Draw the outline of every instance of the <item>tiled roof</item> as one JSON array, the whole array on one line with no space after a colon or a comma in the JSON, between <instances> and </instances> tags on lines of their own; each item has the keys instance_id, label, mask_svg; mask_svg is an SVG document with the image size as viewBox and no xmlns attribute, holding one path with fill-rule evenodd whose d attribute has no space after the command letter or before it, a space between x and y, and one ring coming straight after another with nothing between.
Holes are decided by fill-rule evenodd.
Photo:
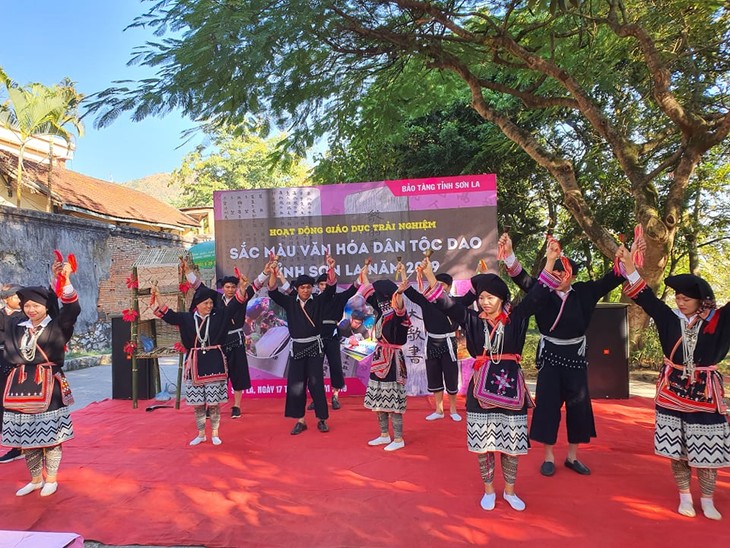
<instances>
[{"instance_id":1,"label":"tiled roof","mask_svg":"<svg viewBox=\"0 0 730 548\"><path fill-rule=\"evenodd\" d=\"M137 221L161 226L182 227L196 227L199 223L191 217L145 193L81 174L55 165L52 177L52 191L53 199L62 209L79 211L113 220L132 222ZM24 159L23 166L23 178L24 186L31 185L47 193L48 166ZM0 150L0 171L11 174L14 182L17 166L17 155Z\"/></svg>"}]
</instances>

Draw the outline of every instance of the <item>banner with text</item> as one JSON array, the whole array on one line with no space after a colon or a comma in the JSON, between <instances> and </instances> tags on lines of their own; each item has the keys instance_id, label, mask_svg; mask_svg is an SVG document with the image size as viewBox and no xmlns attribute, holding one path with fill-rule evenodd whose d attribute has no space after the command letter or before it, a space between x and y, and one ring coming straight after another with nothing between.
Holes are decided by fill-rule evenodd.
<instances>
[{"instance_id":1,"label":"banner with text","mask_svg":"<svg viewBox=\"0 0 730 548\"><path fill-rule=\"evenodd\" d=\"M481 258L493 269L496 265L496 175L487 174L437 178L341 184L316 187L282 188L215 192L214 196L216 269L218 277L231 274L235 266L250 278L259 274L272 253L279 257L282 273L290 280L301 274L316 276L326 271L325 260L327 252L337 260L338 284L349 285L359 273L366 259L371 259L369 275L371 281L383 278L393 279L397 262L401 259L410 275L429 249L435 272L449 272L457 280L466 280L473 275ZM270 304L265 290L249 305L248 330L253 337L249 359L254 387L251 391L254 395L284 395L288 336L284 319ZM343 357L348 391L363 392L369 370L368 343L348 348L343 337ZM408 393L424 393L426 387L422 342L425 338L422 325L415 321L413 339L406 354L410 355ZM349 303L345 321L350 312L364 307L363 303Z\"/></svg>"}]
</instances>

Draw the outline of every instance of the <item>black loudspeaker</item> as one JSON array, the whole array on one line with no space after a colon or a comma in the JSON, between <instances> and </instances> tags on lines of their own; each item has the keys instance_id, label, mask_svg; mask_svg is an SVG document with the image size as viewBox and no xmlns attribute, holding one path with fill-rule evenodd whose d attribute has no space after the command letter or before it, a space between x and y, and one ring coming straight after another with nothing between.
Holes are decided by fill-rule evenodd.
<instances>
[{"instance_id":1,"label":"black loudspeaker","mask_svg":"<svg viewBox=\"0 0 730 548\"><path fill-rule=\"evenodd\" d=\"M586 332L587 342L588 377L589 389L592 399L625 399L629 397L628 305L621 303L599 303L594 312L589 326Z\"/></svg>"},{"instance_id":2,"label":"black loudspeaker","mask_svg":"<svg viewBox=\"0 0 730 548\"><path fill-rule=\"evenodd\" d=\"M131 360L127 358L124 347L131 337L131 325L120 317L112 317L112 398L132 400L132 367ZM154 383L152 377L153 368L150 359L137 359L138 375L138 399L145 400L154 398Z\"/></svg>"}]
</instances>

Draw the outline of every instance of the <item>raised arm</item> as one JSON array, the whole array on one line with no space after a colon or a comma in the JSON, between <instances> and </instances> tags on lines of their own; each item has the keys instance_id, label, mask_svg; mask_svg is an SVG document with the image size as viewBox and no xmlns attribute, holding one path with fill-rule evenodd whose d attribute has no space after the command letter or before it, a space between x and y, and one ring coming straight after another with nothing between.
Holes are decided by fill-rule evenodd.
<instances>
[{"instance_id":1,"label":"raised arm","mask_svg":"<svg viewBox=\"0 0 730 548\"><path fill-rule=\"evenodd\" d=\"M508 234L505 232L500 237L497 244L502 248L502 252L505 257L504 262L508 274L515 284L522 290L526 292L535 284L537 280L531 276L524 270L514 254L512 242Z\"/></svg>"}]
</instances>

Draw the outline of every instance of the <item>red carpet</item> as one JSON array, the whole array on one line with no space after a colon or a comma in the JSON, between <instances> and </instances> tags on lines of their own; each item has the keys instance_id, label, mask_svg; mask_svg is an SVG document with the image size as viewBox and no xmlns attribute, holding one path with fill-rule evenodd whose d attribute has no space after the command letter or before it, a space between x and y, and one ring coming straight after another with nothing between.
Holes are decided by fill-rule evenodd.
<instances>
[{"instance_id":1,"label":"red carpet","mask_svg":"<svg viewBox=\"0 0 730 548\"><path fill-rule=\"evenodd\" d=\"M15 496L14 491L29 481L23 460L0 468L0 529L73 532L106 544L238 546L433 546L444 543L501 546L532 541L537 546L659 546L691 541L692 545L727 546L730 541L730 470L720 472L715 500L725 519L715 523L701 516L697 479L692 484L698 515L694 520L675 513L678 502L668 461L652 455L653 409L648 399L594 402L599 438L581 451L581 459L593 469L593 476L581 477L561 465L552 479L538 475L543 448L536 446L520 462L517 489L528 510L517 514L498 496L496 510L487 513L479 507L482 489L476 457L465 448L465 422L423 420L431 410L427 398L409 398L404 423L405 448L391 454L365 443L379 432L374 414L362 407L362 397L342 397L343 409L332 412L329 434L318 433L312 412L308 412L308 430L296 438L288 434L294 422L283 418L283 400L244 400L242 420L231 420L226 405L221 430L222 446L214 447L209 442L193 448L186 444L196 434L191 408L145 411L145 402L135 411L128 401L104 401L73 413L76 439L65 445L58 492L49 498ZM565 458L565 444L557 445L556 458ZM502 479L498 464L497 485L501 492Z\"/></svg>"}]
</instances>

